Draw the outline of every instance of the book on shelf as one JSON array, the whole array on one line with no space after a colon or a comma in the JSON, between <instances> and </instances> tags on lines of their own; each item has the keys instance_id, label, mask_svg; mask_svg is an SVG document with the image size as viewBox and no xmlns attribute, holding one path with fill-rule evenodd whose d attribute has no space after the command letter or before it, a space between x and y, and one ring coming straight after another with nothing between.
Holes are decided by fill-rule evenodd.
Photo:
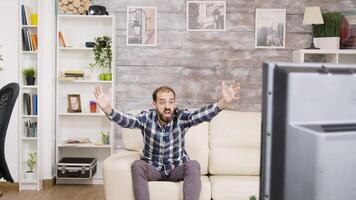
<instances>
[{"instance_id":1,"label":"book on shelf","mask_svg":"<svg viewBox=\"0 0 356 200\"><path fill-rule=\"evenodd\" d=\"M35 33L31 33L31 39L33 47L33 49L35 52L38 48L38 45L37 34Z\"/></svg>"},{"instance_id":2,"label":"book on shelf","mask_svg":"<svg viewBox=\"0 0 356 200\"><path fill-rule=\"evenodd\" d=\"M60 47L67 47L62 33L60 30L58 33L59 39Z\"/></svg>"},{"instance_id":3,"label":"book on shelf","mask_svg":"<svg viewBox=\"0 0 356 200\"><path fill-rule=\"evenodd\" d=\"M79 77L73 77L61 76L57 79L60 81L74 81L79 80Z\"/></svg>"},{"instance_id":4,"label":"book on shelf","mask_svg":"<svg viewBox=\"0 0 356 200\"><path fill-rule=\"evenodd\" d=\"M33 113L31 114L36 115L37 115L37 105L38 105L37 101L38 97L37 99L37 94L33 95L32 94L33 102L32 100L33 104Z\"/></svg>"},{"instance_id":5,"label":"book on shelf","mask_svg":"<svg viewBox=\"0 0 356 200\"><path fill-rule=\"evenodd\" d=\"M21 6L21 13L22 25L30 25L30 19L31 13L30 8L29 6L25 6L23 3Z\"/></svg>"},{"instance_id":6,"label":"book on shelf","mask_svg":"<svg viewBox=\"0 0 356 200\"><path fill-rule=\"evenodd\" d=\"M26 30L24 27L21 32L22 32L22 38L23 44L22 42L23 46L22 44L23 48L23 51L29 51L28 48L29 50L27 38L26 34L27 36Z\"/></svg>"},{"instance_id":7,"label":"book on shelf","mask_svg":"<svg viewBox=\"0 0 356 200\"><path fill-rule=\"evenodd\" d=\"M77 78L81 77L84 77L84 72L80 70L68 70L64 71L65 78L66 77L79 77Z\"/></svg>"},{"instance_id":8,"label":"book on shelf","mask_svg":"<svg viewBox=\"0 0 356 200\"><path fill-rule=\"evenodd\" d=\"M38 48L38 42L37 35L36 33L32 33L28 28L22 28L22 35L23 47L23 51L36 51Z\"/></svg>"},{"instance_id":9,"label":"book on shelf","mask_svg":"<svg viewBox=\"0 0 356 200\"><path fill-rule=\"evenodd\" d=\"M29 51L33 51L31 37L31 31L28 29L26 29L26 39L28 43Z\"/></svg>"},{"instance_id":10,"label":"book on shelf","mask_svg":"<svg viewBox=\"0 0 356 200\"><path fill-rule=\"evenodd\" d=\"M24 112L28 115L37 115L38 105L37 99L38 100L37 94L24 93L23 95L24 101L24 108L25 106Z\"/></svg>"},{"instance_id":11,"label":"book on shelf","mask_svg":"<svg viewBox=\"0 0 356 200\"><path fill-rule=\"evenodd\" d=\"M21 13L22 25L27 25L27 23L26 14L25 7L22 3L21 8Z\"/></svg>"},{"instance_id":12,"label":"book on shelf","mask_svg":"<svg viewBox=\"0 0 356 200\"><path fill-rule=\"evenodd\" d=\"M63 144L88 144L92 143L89 138L85 137L74 137L73 138L69 138L63 142L65 143Z\"/></svg>"}]
</instances>

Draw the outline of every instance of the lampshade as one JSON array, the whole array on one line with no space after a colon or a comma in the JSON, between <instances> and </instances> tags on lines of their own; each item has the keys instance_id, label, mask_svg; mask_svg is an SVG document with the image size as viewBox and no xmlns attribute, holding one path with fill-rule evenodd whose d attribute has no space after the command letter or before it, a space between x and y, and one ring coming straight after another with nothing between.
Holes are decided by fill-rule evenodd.
<instances>
[{"instance_id":1,"label":"lampshade","mask_svg":"<svg viewBox=\"0 0 356 200\"><path fill-rule=\"evenodd\" d=\"M318 24L324 24L324 23L321 12L320 7L305 7L305 9L303 21L303 25Z\"/></svg>"}]
</instances>

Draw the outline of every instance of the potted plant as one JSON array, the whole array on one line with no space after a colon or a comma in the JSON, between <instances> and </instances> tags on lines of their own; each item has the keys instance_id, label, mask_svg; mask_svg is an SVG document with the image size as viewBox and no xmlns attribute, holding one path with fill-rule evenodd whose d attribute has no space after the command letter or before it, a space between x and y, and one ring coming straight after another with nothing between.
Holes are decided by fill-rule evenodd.
<instances>
[{"instance_id":1,"label":"potted plant","mask_svg":"<svg viewBox=\"0 0 356 200\"><path fill-rule=\"evenodd\" d=\"M249 200L257 200L257 197L254 195L253 195L249 197Z\"/></svg>"},{"instance_id":2,"label":"potted plant","mask_svg":"<svg viewBox=\"0 0 356 200\"><path fill-rule=\"evenodd\" d=\"M109 132L107 132L101 131L100 134L101 136L102 144L107 145L110 143L109 138Z\"/></svg>"},{"instance_id":3,"label":"potted plant","mask_svg":"<svg viewBox=\"0 0 356 200\"><path fill-rule=\"evenodd\" d=\"M110 36L106 35L103 35L105 36L95 38L95 44L93 49L95 62L89 64L92 71L95 67L97 68L102 72L99 77L100 80L112 80L111 68L112 60L112 41Z\"/></svg>"},{"instance_id":4,"label":"potted plant","mask_svg":"<svg viewBox=\"0 0 356 200\"><path fill-rule=\"evenodd\" d=\"M340 39L341 16L340 12L330 12L328 13L324 13L322 14L324 22L324 24L315 25L313 26L314 38L314 42L315 46L321 49L339 49Z\"/></svg>"},{"instance_id":5,"label":"potted plant","mask_svg":"<svg viewBox=\"0 0 356 200\"><path fill-rule=\"evenodd\" d=\"M36 72L34 68L30 67L29 68L25 68L23 71L23 74L26 80L27 85L34 85L36 77L35 76Z\"/></svg>"},{"instance_id":6,"label":"potted plant","mask_svg":"<svg viewBox=\"0 0 356 200\"><path fill-rule=\"evenodd\" d=\"M27 167L28 165L29 170L25 172L25 179L28 180L34 180L35 178L35 174L34 169L37 162L36 157L37 153L35 152L32 152L28 153L29 158L26 161Z\"/></svg>"}]
</instances>

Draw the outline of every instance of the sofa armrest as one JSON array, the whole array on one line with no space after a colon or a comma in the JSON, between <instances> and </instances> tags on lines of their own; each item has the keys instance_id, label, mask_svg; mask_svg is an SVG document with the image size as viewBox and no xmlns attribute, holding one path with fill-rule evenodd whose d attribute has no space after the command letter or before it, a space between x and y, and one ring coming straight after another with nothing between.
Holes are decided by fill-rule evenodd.
<instances>
[{"instance_id":1,"label":"sofa armrest","mask_svg":"<svg viewBox=\"0 0 356 200\"><path fill-rule=\"evenodd\" d=\"M131 172L131 166L134 161L140 159L140 153L135 151L129 151L123 150L116 153L104 160L103 165L104 186L105 198L107 200L134 200L133 194Z\"/></svg>"}]
</instances>

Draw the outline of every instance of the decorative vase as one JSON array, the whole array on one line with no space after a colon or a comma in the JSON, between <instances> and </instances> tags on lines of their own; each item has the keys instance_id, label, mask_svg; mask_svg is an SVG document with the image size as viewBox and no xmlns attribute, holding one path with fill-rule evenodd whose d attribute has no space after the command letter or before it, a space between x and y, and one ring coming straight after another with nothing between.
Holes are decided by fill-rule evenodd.
<instances>
[{"instance_id":1,"label":"decorative vase","mask_svg":"<svg viewBox=\"0 0 356 200\"><path fill-rule=\"evenodd\" d=\"M103 73L99 75L99 80L105 80L105 74Z\"/></svg>"},{"instance_id":2,"label":"decorative vase","mask_svg":"<svg viewBox=\"0 0 356 200\"><path fill-rule=\"evenodd\" d=\"M106 75L105 73L105 80L110 81L112 80L112 74L111 73L107 73Z\"/></svg>"},{"instance_id":3,"label":"decorative vase","mask_svg":"<svg viewBox=\"0 0 356 200\"><path fill-rule=\"evenodd\" d=\"M37 78L33 77L26 77L26 81L27 85L34 85L35 83L35 79Z\"/></svg>"},{"instance_id":4,"label":"decorative vase","mask_svg":"<svg viewBox=\"0 0 356 200\"><path fill-rule=\"evenodd\" d=\"M112 74L110 73L103 73L99 75L99 79L103 81L111 81L112 79Z\"/></svg>"}]
</instances>

